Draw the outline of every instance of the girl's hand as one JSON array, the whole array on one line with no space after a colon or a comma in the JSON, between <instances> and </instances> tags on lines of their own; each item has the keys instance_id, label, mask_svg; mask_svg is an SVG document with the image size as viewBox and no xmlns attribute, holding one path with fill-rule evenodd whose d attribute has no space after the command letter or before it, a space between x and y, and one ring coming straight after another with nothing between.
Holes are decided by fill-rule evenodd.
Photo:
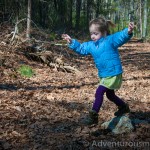
<instances>
[{"instance_id":1,"label":"girl's hand","mask_svg":"<svg viewBox=\"0 0 150 150\"><path fill-rule=\"evenodd\" d=\"M68 42L69 44L73 41L72 40L70 36L66 34L62 34L62 38Z\"/></svg>"},{"instance_id":2,"label":"girl's hand","mask_svg":"<svg viewBox=\"0 0 150 150\"><path fill-rule=\"evenodd\" d=\"M133 22L130 22L128 28L128 34L131 34L133 31L134 27L135 27Z\"/></svg>"}]
</instances>

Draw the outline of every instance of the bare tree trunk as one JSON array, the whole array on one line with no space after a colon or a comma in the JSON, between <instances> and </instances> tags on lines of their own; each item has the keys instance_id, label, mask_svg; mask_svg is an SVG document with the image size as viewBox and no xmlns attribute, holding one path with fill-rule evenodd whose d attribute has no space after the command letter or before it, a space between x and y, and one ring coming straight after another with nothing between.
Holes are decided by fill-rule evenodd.
<instances>
[{"instance_id":1,"label":"bare tree trunk","mask_svg":"<svg viewBox=\"0 0 150 150\"><path fill-rule=\"evenodd\" d=\"M97 7L96 8L96 16L97 18L100 14L100 6L101 0L97 0L96 3Z\"/></svg>"},{"instance_id":2,"label":"bare tree trunk","mask_svg":"<svg viewBox=\"0 0 150 150\"><path fill-rule=\"evenodd\" d=\"M88 29L86 22L87 22L87 15L86 8L87 0L83 0L82 4L83 8L83 15L84 21L83 19L84 25L85 25L83 29L86 30Z\"/></svg>"},{"instance_id":3,"label":"bare tree trunk","mask_svg":"<svg viewBox=\"0 0 150 150\"><path fill-rule=\"evenodd\" d=\"M27 22L27 29L26 36L27 40L30 40L30 36L31 24L31 0L28 0L28 9Z\"/></svg>"},{"instance_id":4,"label":"bare tree trunk","mask_svg":"<svg viewBox=\"0 0 150 150\"><path fill-rule=\"evenodd\" d=\"M146 34L147 30L147 14L148 16L147 9L147 0L144 0L144 18L143 31L143 36L145 39L147 32Z\"/></svg>"},{"instance_id":5,"label":"bare tree trunk","mask_svg":"<svg viewBox=\"0 0 150 150\"><path fill-rule=\"evenodd\" d=\"M143 32L142 26L143 28L142 23L142 0L140 0L140 38L142 38Z\"/></svg>"},{"instance_id":6,"label":"bare tree trunk","mask_svg":"<svg viewBox=\"0 0 150 150\"><path fill-rule=\"evenodd\" d=\"M73 3L73 0L70 0L69 3L70 8L69 9L69 13L70 11L69 16L69 25L71 29L72 27L72 18L73 20L72 16L73 8L72 10L73 5L72 7Z\"/></svg>"},{"instance_id":7,"label":"bare tree trunk","mask_svg":"<svg viewBox=\"0 0 150 150\"><path fill-rule=\"evenodd\" d=\"M44 28L48 27L47 26L47 22L48 18L47 20L48 16L47 13L48 15L48 4L45 2L39 1L39 14L40 18L39 16L40 25Z\"/></svg>"},{"instance_id":8,"label":"bare tree trunk","mask_svg":"<svg viewBox=\"0 0 150 150\"><path fill-rule=\"evenodd\" d=\"M79 28L80 21L80 17L81 5L81 1L83 0L76 0L76 23L75 27L77 31Z\"/></svg>"},{"instance_id":9,"label":"bare tree trunk","mask_svg":"<svg viewBox=\"0 0 150 150\"><path fill-rule=\"evenodd\" d=\"M87 0L87 9L86 7L87 11L87 20L86 21L87 27L88 29L90 17L90 0Z\"/></svg>"}]
</instances>

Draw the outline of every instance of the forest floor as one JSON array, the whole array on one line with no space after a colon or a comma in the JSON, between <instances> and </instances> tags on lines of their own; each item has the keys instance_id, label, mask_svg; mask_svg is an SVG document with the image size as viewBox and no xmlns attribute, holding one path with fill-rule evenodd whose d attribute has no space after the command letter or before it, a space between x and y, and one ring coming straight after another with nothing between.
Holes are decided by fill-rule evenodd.
<instances>
[{"instance_id":1,"label":"forest floor","mask_svg":"<svg viewBox=\"0 0 150 150\"><path fill-rule=\"evenodd\" d=\"M124 70L122 87L116 92L118 96L125 100L129 105L131 109L130 117L137 119L149 121L148 125L143 123L136 125L136 129L131 133L127 133L119 135L115 135L108 131L101 129L100 125L90 126L86 126L81 123L85 115L87 115L89 110L91 109L94 98L95 91L98 85L99 81L96 68L95 69L93 61L90 56L86 57L79 56L74 53L70 53L69 49L62 47L60 52L63 56L63 51L66 52L65 61L72 66L74 66L79 69L81 73L79 74L64 72L50 67L41 63L29 60L23 55L16 50L12 50L6 46L0 46L0 57L5 60L0 70L0 150L6 149L17 150L32 150L36 149L41 150L84 150L88 149L92 150L99 149L112 149L116 150L125 149L137 149L148 150L146 143L150 141L150 78L150 43L140 43L132 42L126 44L119 49ZM104 122L109 120L114 117L114 113L118 108L104 96L104 101L99 114L99 121ZM31 66L35 73L33 77L29 78L23 77L16 72L16 70L21 64L25 64Z\"/></svg>"}]
</instances>

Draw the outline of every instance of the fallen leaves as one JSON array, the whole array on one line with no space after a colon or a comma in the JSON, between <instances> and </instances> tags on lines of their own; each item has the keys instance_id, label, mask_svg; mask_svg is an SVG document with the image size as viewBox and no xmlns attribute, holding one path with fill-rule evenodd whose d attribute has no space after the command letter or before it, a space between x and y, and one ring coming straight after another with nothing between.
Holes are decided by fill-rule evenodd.
<instances>
[{"instance_id":1,"label":"fallen leaves","mask_svg":"<svg viewBox=\"0 0 150 150\"><path fill-rule=\"evenodd\" d=\"M5 60L1 69L0 90L0 146L4 149L63 149L85 149L90 146L86 144L94 140L121 141L123 136L124 141L125 140L149 141L149 124L139 123L136 127L136 131L130 134L115 136L109 132L101 129L100 126L92 126L90 127L82 125L81 121L91 108L93 103L95 91L98 85L97 70L93 67L94 65L90 57L80 58L76 57L72 54L67 59L78 68L82 71L82 75L78 75L59 71L54 71L47 66L28 61L22 56L14 52L8 52L5 45L5 51L1 50L0 51L1 56L6 55ZM132 44L132 43L125 46L132 46L127 49L123 46L120 50L124 68L124 72L123 76L124 80L121 88L115 93L129 103L132 112L130 117L135 119L150 122L150 116L149 112L150 108L150 77L149 44L141 43ZM102 123L114 117L113 114L117 108L115 105L104 97L104 102L99 114L99 121ZM18 75L15 70L20 65L20 61L30 65L36 71L36 76L29 78L25 78ZM13 76L14 73L16 77Z\"/></svg>"}]
</instances>

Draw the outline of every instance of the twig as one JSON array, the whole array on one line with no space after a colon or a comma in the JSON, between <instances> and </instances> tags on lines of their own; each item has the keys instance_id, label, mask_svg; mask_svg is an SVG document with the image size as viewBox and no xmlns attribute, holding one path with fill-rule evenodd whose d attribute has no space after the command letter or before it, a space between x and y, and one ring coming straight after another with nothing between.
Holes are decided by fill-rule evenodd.
<instances>
[{"instance_id":1,"label":"twig","mask_svg":"<svg viewBox=\"0 0 150 150\"><path fill-rule=\"evenodd\" d=\"M15 30L12 37L11 42L14 40L16 33L18 29L18 24L23 21L27 19L25 18L23 19L22 19L17 22L16 22L15 26Z\"/></svg>"},{"instance_id":2,"label":"twig","mask_svg":"<svg viewBox=\"0 0 150 150\"><path fill-rule=\"evenodd\" d=\"M56 43L55 45L58 46L67 46L67 44Z\"/></svg>"}]
</instances>

